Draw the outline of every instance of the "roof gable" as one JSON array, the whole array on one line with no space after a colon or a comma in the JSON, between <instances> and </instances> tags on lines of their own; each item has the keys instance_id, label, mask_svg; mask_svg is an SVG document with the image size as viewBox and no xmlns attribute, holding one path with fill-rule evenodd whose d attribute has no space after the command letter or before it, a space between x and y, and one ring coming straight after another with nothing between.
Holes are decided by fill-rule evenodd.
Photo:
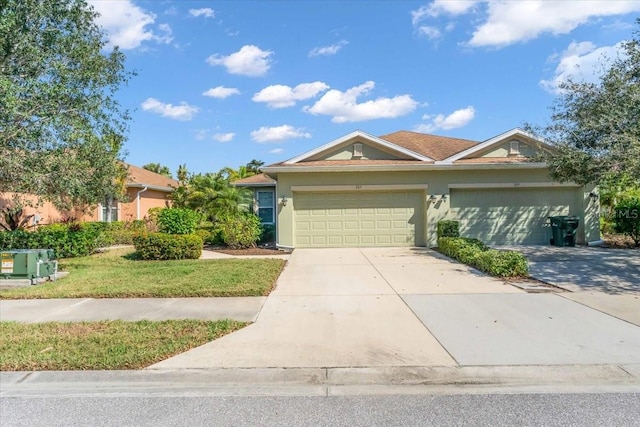
<instances>
[{"instance_id":1,"label":"roof gable","mask_svg":"<svg viewBox=\"0 0 640 427\"><path fill-rule=\"evenodd\" d=\"M515 128L511 130L496 136L465 150L459 152L442 160L442 163L449 164L454 162L467 161L474 159L473 162L482 162L484 158L487 161L498 159L511 159L523 161L533 156L541 150L552 150L553 148L547 144L537 139L532 135L519 128ZM517 143L512 146L512 142Z\"/></svg>"},{"instance_id":2,"label":"roof gable","mask_svg":"<svg viewBox=\"0 0 640 427\"><path fill-rule=\"evenodd\" d=\"M391 160L398 159L417 160L430 162L434 159L384 139L376 137L361 131L356 131L288 160L283 163L286 165L291 165L306 161L329 160L337 156L340 161L341 153L345 153L345 147L349 147L353 144L358 143L368 146L368 153L378 159Z\"/></svg>"}]
</instances>

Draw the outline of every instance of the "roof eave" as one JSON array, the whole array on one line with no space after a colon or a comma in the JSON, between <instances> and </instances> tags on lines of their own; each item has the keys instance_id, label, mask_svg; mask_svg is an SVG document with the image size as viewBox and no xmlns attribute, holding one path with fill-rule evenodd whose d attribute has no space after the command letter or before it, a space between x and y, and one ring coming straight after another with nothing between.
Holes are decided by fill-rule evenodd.
<instances>
[{"instance_id":1,"label":"roof eave","mask_svg":"<svg viewBox=\"0 0 640 427\"><path fill-rule=\"evenodd\" d=\"M340 166L335 165L327 166L275 166L262 169L268 173L292 173L325 172L362 172L373 171L377 172L390 171L411 171L434 170L458 170L462 169L467 170L478 170L489 169L493 170L500 169L547 169L546 163L531 162L529 163L493 163L471 164L433 163L425 164L403 165L382 165Z\"/></svg>"},{"instance_id":2,"label":"roof eave","mask_svg":"<svg viewBox=\"0 0 640 427\"><path fill-rule=\"evenodd\" d=\"M127 183L126 186L128 188L145 188L145 187L149 190L153 190L167 192L172 192L176 189L173 187L168 187L138 183Z\"/></svg>"}]
</instances>

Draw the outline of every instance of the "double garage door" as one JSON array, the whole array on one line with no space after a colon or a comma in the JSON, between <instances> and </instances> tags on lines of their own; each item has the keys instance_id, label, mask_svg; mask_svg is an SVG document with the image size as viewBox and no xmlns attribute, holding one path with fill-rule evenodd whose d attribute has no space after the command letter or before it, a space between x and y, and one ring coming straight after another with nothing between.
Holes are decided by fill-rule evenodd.
<instances>
[{"instance_id":1,"label":"double garage door","mask_svg":"<svg viewBox=\"0 0 640 427\"><path fill-rule=\"evenodd\" d=\"M422 192L416 191L394 191L386 192L363 191L359 192L303 192L295 193L293 198L295 219L294 223L295 243L296 247L330 247L397 246L409 246L424 245L423 239L424 231Z\"/></svg>"},{"instance_id":2,"label":"double garage door","mask_svg":"<svg viewBox=\"0 0 640 427\"><path fill-rule=\"evenodd\" d=\"M450 217L460 220L460 231L463 236L474 237L490 244L549 244L551 231L547 223L549 216L566 215L575 215L578 211L579 193L577 188L533 188L465 189L451 189Z\"/></svg>"},{"instance_id":3,"label":"double garage door","mask_svg":"<svg viewBox=\"0 0 640 427\"><path fill-rule=\"evenodd\" d=\"M432 219L424 217L432 207L426 209L424 191L362 191L358 192L295 192L293 198L295 247L421 246L425 245L425 225ZM446 217L459 220L462 236L476 237L489 244L549 244L551 231L547 224L547 217L558 215L577 215L581 206L580 191L576 188L550 188L450 189L450 210ZM435 243L435 236L431 236L430 243ZM435 231L435 224L429 228Z\"/></svg>"}]
</instances>

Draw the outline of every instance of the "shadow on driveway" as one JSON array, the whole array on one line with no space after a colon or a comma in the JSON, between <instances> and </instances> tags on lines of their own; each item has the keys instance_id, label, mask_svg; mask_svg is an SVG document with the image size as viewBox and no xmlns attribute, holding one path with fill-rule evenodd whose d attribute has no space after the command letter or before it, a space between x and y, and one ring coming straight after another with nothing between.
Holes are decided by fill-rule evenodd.
<instances>
[{"instance_id":1,"label":"shadow on driveway","mask_svg":"<svg viewBox=\"0 0 640 427\"><path fill-rule=\"evenodd\" d=\"M528 258L531 277L573 292L594 291L610 294L640 294L640 251L632 249L613 249L590 247L520 246L509 246L498 249L508 249L521 252Z\"/></svg>"}]
</instances>

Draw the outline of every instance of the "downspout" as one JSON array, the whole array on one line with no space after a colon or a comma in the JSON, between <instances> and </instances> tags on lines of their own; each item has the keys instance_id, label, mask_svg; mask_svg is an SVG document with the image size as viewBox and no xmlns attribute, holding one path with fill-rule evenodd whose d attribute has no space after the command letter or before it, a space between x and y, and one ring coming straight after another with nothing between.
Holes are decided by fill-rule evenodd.
<instances>
[{"instance_id":1,"label":"downspout","mask_svg":"<svg viewBox=\"0 0 640 427\"><path fill-rule=\"evenodd\" d=\"M144 188L137 192L136 197L136 211L137 209L136 215L136 219L139 220L141 219L140 212L140 194L148 190L148 186L144 186Z\"/></svg>"}]
</instances>

